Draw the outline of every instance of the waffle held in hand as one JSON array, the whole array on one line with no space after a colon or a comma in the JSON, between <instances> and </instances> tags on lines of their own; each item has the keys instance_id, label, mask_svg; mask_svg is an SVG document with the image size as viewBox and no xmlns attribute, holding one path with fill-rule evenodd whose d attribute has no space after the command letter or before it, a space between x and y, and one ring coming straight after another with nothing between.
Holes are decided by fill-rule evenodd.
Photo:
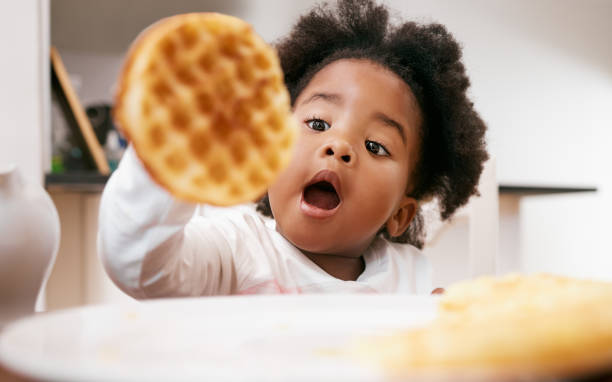
<instances>
[{"instance_id":1,"label":"waffle held in hand","mask_svg":"<svg viewBox=\"0 0 612 382\"><path fill-rule=\"evenodd\" d=\"M250 25L235 17L212 13L193 13L173 16L159 21L143 31L130 48L118 84L114 114L117 123L130 141L153 179L176 197L187 201L224 206L252 201L263 195L276 176L289 163L297 128L291 115L289 95L283 83L283 74L275 51L256 35Z\"/></svg>"}]
</instances>

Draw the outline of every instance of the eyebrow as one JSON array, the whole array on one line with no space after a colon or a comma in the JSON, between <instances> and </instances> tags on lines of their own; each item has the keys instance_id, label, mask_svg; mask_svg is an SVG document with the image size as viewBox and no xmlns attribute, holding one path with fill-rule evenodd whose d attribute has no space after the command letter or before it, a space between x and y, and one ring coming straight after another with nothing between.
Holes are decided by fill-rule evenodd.
<instances>
[{"instance_id":1,"label":"eyebrow","mask_svg":"<svg viewBox=\"0 0 612 382\"><path fill-rule=\"evenodd\" d=\"M335 104L339 104L342 102L342 98L339 94L331 93L316 93L311 96L302 102L301 105L307 104L319 99Z\"/></svg>"},{"instance_id":2,"label":"eyebrow","mask_svg":"<svg viewBox=\"0 0 612 382\"><path fill-rule=\"evenodd\" d=\"M404 144L406 143L406 136L404 127L400 123L389 117L385 114L381 112L377 112L374 116L374 119L378 120L384 124L391 127L395 128L399 133L401 137ZM301 105L307 104L315 101L319 99L335 104L340 104L343 100L341 95L334 93L315 93L302 102L301 101Z\"/></svg>"},{"instance_id":3,"label":"eyebrow","mask_svg":"<svg viewBox=\"0 0 612 382\"><path fill-rule=\"evenodd\" d=\"M400 123L394 120L383 113L379 112L374 115L374 119L381 121L384 124L391 127L395 128L399 133L401 137L404 144L406 143L405 129L404 128Z\"/></svg>"}]
</instances>

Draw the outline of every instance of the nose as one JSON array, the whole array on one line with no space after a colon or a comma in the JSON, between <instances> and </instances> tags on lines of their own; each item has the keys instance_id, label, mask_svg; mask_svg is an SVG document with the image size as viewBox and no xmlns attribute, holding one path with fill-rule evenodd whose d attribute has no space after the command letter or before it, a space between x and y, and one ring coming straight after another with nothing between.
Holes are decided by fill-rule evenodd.
<instances>
[{"instance_id":1,"label":"nose","mask_svg":"<svg viewBox=\"0 0 612 382\"><path fill-rule=\"evenodd\" d=\"M325 156L331 156L337 159L350 166L354 164L356 157L354 152L350 144L343 140L334 140L325 144L322 150Z\"/></svg>"}]
</instances>

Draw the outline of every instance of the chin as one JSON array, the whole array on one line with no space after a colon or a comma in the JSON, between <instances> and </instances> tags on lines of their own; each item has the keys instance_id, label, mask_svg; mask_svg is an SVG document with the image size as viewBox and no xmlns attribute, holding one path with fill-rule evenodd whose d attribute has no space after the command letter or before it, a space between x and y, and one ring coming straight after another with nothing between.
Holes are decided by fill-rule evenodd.
<instances>
[{"instance_id":1,"label":"chin","mask_svg":"<svg viewBox=\"0 0 612 382\"><path fill-rule=\"evenodd\" d=\"M296 247L305 252L320 254L324 254L359 257L364 252L359 250L353 245L342 245L343 243L338 243L338 237L344 237L344 235L336 233L332 233L322 236L318 233L304 232L307 230L301 229L297 229L294 231L290 231L286 233L282 232L280 233ZM354 244L354 241L345 241L344 244Z\"/></svg>"},{"instance_id":2,"label":"chin","mask_svg":"<svg viewBox=\"0 0 612 382\"><path fill-rule=\"evenodd\" d=\"M337 247L337 240L334 240L333 235L327 235L331 237L322 237L310 230L301 228L288 229L286 230L281 229L279 232L296 247L303 251L315 253L332 253L336 251Z\"/></svg>"},{"instance_id":3,"label":"chin","mask_svg":"<svg viewBox=\"0 0 612 382\"><path fill-rule=\"evenodd\" d=\"M318 239L313 234L309 234L300 230L302 232L291 232L291 231L283 233L284 237L294 245L300 249L308 252L321 253L330 248L329 247L326 242Z\"/></svg>"}]
</instances>

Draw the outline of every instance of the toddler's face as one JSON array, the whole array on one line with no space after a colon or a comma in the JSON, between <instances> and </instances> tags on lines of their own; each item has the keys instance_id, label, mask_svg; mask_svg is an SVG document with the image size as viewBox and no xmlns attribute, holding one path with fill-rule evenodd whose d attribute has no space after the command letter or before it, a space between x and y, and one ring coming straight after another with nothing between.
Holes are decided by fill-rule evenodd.
<instances>
[{"instance_id":1,"label":"toddler's face","mask_svg":"<svg viewBox=\"0 0 612 382\"><path fill-rule=\"evenodd\" d=\"M268 194L279 232L297 247L308 252L355 257L363 253L381 227L386 224L391 235L402 234L416 211L416 201L405 195L410 186L409 179L417 160L420 116L416 102L408 86L393 72L366 60L343 59L331 63L317 73L295 101L294 114L300 124L300 133L292 162L270 188Z\"/></svg>"}]
</instances>

